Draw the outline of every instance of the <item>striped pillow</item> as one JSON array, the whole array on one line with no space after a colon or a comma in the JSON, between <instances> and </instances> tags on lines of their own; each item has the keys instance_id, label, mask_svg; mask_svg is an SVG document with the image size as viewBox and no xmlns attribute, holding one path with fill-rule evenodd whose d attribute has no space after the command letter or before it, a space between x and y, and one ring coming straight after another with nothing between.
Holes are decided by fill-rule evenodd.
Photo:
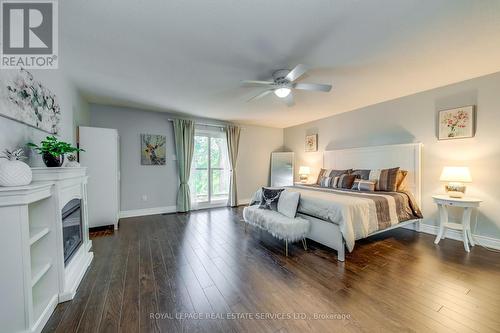
<instances>
[{"instance_id":1,"label":"striped pillow","mask_svg":"<svg viewBox=\"0 0 500 333\"><path fill-rule=\"evenodd\" d=\"M353 190L364 191L375 191L376 181L365 180L361 179L356 179L353 184L352 188Z\"/></svg>"},{"instance_id":2,"label":"striped pillow","mask_svg":"<svg viewBox=\"0 0 500 333\"><path fill-rule=\"evenodd\" d=\"M324 176L325 178L325 174L327 170L328 169L325 169L321 168L317 178L316 185L320 185L321 180Z\"/></svg>"},{"instance_id":3,"label":"striped pillow","mask_svg":"<svg viewBox=\"0 0 500 333\"><path fill-rule=\"evenodd\" d=\"M396 167L397 168L371 170L369 180L376 181L375 190L380 191L384 191L393 192L397 190L397 175L400 168Z\"/></svg>"},{"instance_id":4,"label":"striped pillow","mask_svg":"<svg viewBox=\"0 0 500 333\"><path fill-rule=\"evenodd\" d=\"M331 182L332 178L330 177L322 177L320 181L320 187L330 187Z\"/></svg>"},{"instance_id":5,"label":"striped pillow","mask_svg":"<svg viewBox=\"0 0 500 333\"><path fill-rule=\"evenodd\" d=\"M333 178L332 179L330 186L333 188L338 188L338 184L340 177L341 176L337 176Z\"/></svg>"},{"instance_id":6,"label":"striped pillow","mask_svg":"<svg viewBox=\"0 0 500 333\"><path fill-rule=\"evenodd\" d=\"M335 177L333 186L331 187L336 188L351 189L355 179L355 175L343 174L341 176Z\"/></svg>"},{"instance_id":7,"label":"striped pillow","mask_svg":"<svg viewBox=\"0 0 500 333\"><path fill-rule=\"evenodd\" d=\"M319 173L318 176L316 183L318 185L320 185L321 178L324 177L335 177L340 176L343 174L347 174L351 171L353 170L349 169L345 170L327 169L324 169L322 168Z\"/></svg>"}]
</instances>

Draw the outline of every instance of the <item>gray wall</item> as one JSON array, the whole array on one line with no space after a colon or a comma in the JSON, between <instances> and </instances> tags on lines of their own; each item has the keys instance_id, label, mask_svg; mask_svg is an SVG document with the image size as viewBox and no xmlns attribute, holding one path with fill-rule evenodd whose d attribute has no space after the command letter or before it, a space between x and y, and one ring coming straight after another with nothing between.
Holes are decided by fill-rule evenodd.
<instances>
[{"instance_id":1,"label":"gray wall","mask_svg":"<svg viewBox=\"0 0 500 333\"><path fill-rule=\"evenodd\" d=\"M297 166L308 165L318 172L322 162L322 151L330 149L415 142L423 142L423 169L422 208L426 219L425 223L436 224L437 218L437 210L431 199L432 194L443 192L443 184L438 181L443 165L462 165L471 167L473 182L468 185L467 194L478 197L484 200L480 211L476 234L500 238L500 221L498 214L500 203L500 178L496 174L500 167L500 73L494 74L378 104L285 129L284 134L285 147L295 152ZM475 138L444 141L438 141L436 137L436 126L437 110L462 106L477 104L477 132ZM319 153L304 153L304 135L318 133L319 139Z\"/></svg>"},{"instance_id":2,"label":"gray wall","mask_svg":"<svg viewBox=\"0 0 500 333\"><path fill-rule=\"evenodd\" d=\"M176 201L176 190L178 185L176 160L173 160L175 152L172 123L168 121L170 115L157 112L150 112L134 109L90 104L90 125L96 127L113 128L118 130L120 143L121 196L121 211L130 210L174 206ZM166 166L142 166L140 159L140 133L164 135L167 139L166 150ZM147 200L143 200L143 196L147 196Z\"/></svg>"},{"instance_id":3,"label":"gray wall","mask_svg":"<svg viewBox=\"0 0 500 333\"><path fill-rule=\"evenodd\" d=\"M241 203L248 203L256 189L265 186L269 185L270 179L271 152L283 151L283 129L272 128L259 126L242 125L243 128L241 132L240 143L237 165L237 175L238 201Z\"/></svg>"},{"instance_id":4,"label":"gray wall","mask_svg":"<svg viewBox=\"0 0 500 333\"><path fill-rule=\"evenodd\" d=\"M90 125L97 127L114 128L118 130L120 137L121 193L121 211L175 206L178 183L178 178L176 161L174 160L175 152L172 123L167 120L179 116L167 113L155 112L129 108L91 104L90 109ZM245 125L241 133L240 150L237 166L237 183L240 202L248 200L256 189L268 183L270 160L270 152L281 149L283 141L283 130L279 129ZM165 166L141 166L140 161L140 133L159 134L167 136L167 162ZM224 124L219 121L198 119L202 122ZM147 201L142 199L145 194Z\"/></svg>"},{"instance_id":5,"label":"gray wall","mask_svg":"<svg viewBox=\"0 0 500 333\"><path fill-rule=\"evenodd\" d=\"M76 141L76 126L88 124L88 119L89 115L88 104L80 95L74 86L62 73L60 69L58 70L30 70L35 78L56 94L61 107L61 120L60 127L61 131L59 136L61 139L74 144ZM50 134L9 119L0 116L0 151L6 148L12 149L16 147L25 147L26 143L30 141L37 143ZM15 74L18 71L8 70L1 70L0 77L0 88L5 90L5 85L7 78ZM32 154L28 163L33 166L39 166L43 164L39 155ZM8 107L10 103L1 103Z\"/></svg>"}]
</instances>

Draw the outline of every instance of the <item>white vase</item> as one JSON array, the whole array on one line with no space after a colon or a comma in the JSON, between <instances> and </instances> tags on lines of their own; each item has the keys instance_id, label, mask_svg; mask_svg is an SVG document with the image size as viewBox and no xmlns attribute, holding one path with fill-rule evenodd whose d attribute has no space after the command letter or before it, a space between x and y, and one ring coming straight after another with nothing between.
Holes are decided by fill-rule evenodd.
<instances>
[{"instance_id":1,"label":"white vase","mask_svg":"<svg viewBox=\"0 0 500 333\"><path fill-rule=\"evenodd\" d=\"M67 161L64 165L64 167L80 167L80 163L76 161Z\"/></svg>"},{"instance_id":2,"label":"white vase","mask_svg":"<svg viewBox=\"0 0 500 333\"><path fill-rule=\"evenodd\" d=\"M0 159L0 186L18 186L27 185L31 183L32 179L32 172L30 167L25 163L21 161L17 160L12 161Z\"/></svg>"}]
</instances>

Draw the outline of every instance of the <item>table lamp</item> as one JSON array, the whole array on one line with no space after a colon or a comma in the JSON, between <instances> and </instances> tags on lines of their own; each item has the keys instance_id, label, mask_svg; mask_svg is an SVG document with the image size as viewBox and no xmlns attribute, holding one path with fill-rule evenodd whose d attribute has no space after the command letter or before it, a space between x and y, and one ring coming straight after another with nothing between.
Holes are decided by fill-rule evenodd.
<instances>
[{"instance_id":1,"label":"table lamp","mask_svg":"<svg viewBox=\"0 0 500 333\"><path fill-rule=\"evenodd\" d=\"M444 167L440 177L440 181L447 182L449 183L445 187L446 191L449 196L453 198L463 198L466 188L466 186L462 183L471 182L472 180L471 175L468 167Z\"/></svg>"},{"instance_id":2,"label":"table lamp","mask_svg":"<svg viewBox=\"0 0 500 333\"><path fill-rule=\"evenodd\" d=\"M307 166L300 166L299 171L299 178L301 183L307 183L308 179L308 177L310 174L310 168Z\"/></svg>"}]
</instances>

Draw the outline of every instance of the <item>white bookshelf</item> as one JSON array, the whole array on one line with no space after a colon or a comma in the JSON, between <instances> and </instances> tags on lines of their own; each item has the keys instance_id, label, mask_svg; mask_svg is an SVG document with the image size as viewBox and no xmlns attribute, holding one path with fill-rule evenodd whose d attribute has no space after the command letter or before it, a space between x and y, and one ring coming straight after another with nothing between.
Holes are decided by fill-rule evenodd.
<instances>
[{"instance_id":1,"label":"white bookshelf","mask_svg":"<svg viewBox=\"0 0 500 333\"><path fill-rule=\"evenodd\" d=\"M0 261L3 265L0 277L0 293L3 297L0 301L0 321L2 323L1 332L40 332L50 316L58 302L58 273L56 265L58 253L57 249L58 243L55 230L58 219L54 191L54 184L50 182L41 182L26 186L16 187L0 187L0 253Z\"/></svg>"},{"instance_id":2,"label":"white bookshelf","mask_svg":"<svg viewBox=\"0 0 500 333\"><path fill-rule=\"evenodd\" d=\"M39 240L43 237L49 233L50 229L47 227L32 227L34 228L30 229L30 246L37 242Z\"/></svg>"}]
</instances>

